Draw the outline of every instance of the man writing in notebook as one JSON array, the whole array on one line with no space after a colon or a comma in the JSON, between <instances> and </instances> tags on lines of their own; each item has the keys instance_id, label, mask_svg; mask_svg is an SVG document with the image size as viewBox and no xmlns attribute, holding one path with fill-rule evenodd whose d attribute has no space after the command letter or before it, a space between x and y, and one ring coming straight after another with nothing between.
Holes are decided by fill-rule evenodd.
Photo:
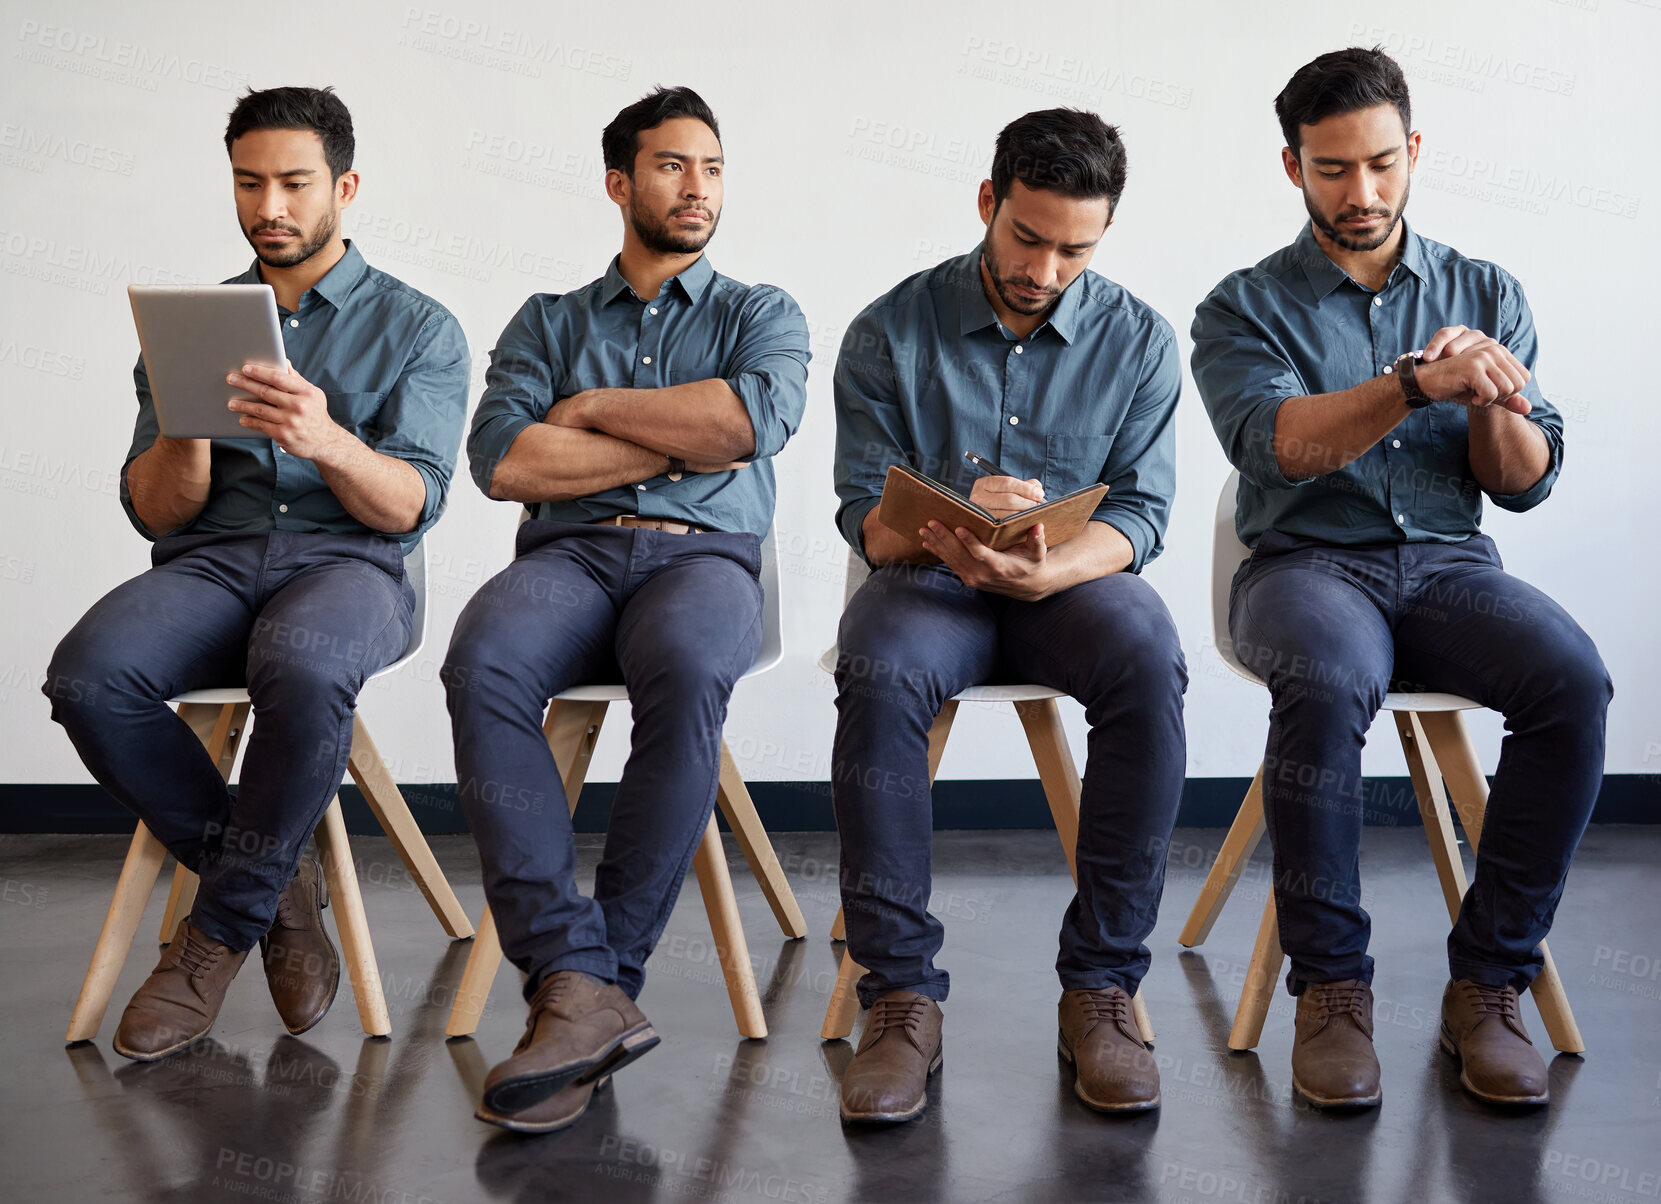
<instances>
[{"instance_id":1,"label":"man writing in notebook","mask_svg":"<svg viewBox=\"0 0 1661 1204\"><path fill-rule=\"evenodd\" d=\"M1159 1073L1132 1020L1131 1000L1144 973L1186 761L1181 699L1187 676L1175 626L1160 598L1136 573L1159 551L1174 487L1174 410L1180 390L1179 356L1170 326L1151 308L1086 266L1111 223L1125 180L1125 152L1116 130L1091 113L1060 109L1026 114L999 133L992 170L977 196L986 239L975 250L908 279L859 314L846 335L836 371L838 521L846 538L875 570L848 605L840 625L833 796L842 847L841 884L850 956L869 971L857 987L868 1021L842 1085L842 1115L849 1121L902 1121L922 1114L928 1075L942 1060L942 1012L949 976L934 964L944 929L928 911L932 809L927 762L929 728L944 702L966 687L997 680L1043 683L1082 701L1091 728L1077 848L1078 889L1064 917L1057 960L1061 1051L1077 1067L1076 1095L1099 1111L1143 1110L1159 1105ZM1010 552L992 552L965 529L889 530L877 517L886 470L901 463L954 487L994 513L1020 510L1100 481L1110 489L1079 536L1047 548L1041 524ZM1006 474L976 479L965 450L993 460Z\"/></svg>"}]
</instances>

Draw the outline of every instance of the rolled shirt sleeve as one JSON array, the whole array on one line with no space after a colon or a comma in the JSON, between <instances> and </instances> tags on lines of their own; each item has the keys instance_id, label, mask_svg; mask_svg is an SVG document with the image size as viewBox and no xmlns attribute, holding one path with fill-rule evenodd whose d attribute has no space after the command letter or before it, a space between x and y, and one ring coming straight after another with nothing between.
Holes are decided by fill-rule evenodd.
<instances>
[{"instance_id":1,"label":"rolled shirt sleeve","mask_svg":"<svg viewBox=\"0 0 1661 1204\"><path fill-rule=\"evenodd\" d=\"M1495 336L1529 371L1530 378L1521 393L1532 405L1527 418L1540 430L1547 440L1550 455L1550 465L1539 481L1525 491L1507 495L1485 491L1490 500L1503 509L1515 512L1527 511L1547 499L1562 469L1564 442L1564 427L1560 412L1543 397L1536 373L1538 342L1533 317L1520 283L1507 273L1501 275L1501 332Z\"/></svg>"},{"instance_id":2,"label":"rolled shirt sleeve","mask_svg":"<svg viewBox=\"0 0 1661 1204\"><path fill-rule=\"evenodd\" d=\"M854 319L844 338L833 379L837 434L835 488L840 501L835 519L846 541L864 558L865 554L863 528L866 516L880 501L889 465L913 463L915 450L913 437L898 402L891 343L877 310L869 308Z\"/></svg>"},{"instance_id":3,"label":"rolled shirt sleeve","mask_svg":"<svg viewBox=\"0 0 1661 1204\"><path fill-rule=\"evenodd\" d=\"M459 322L447 312L433 313L417 335L408 363L382 402L376 417L376 434L365 442L376 452L409 464L421 475L427 492L415 530L398 536L405 543L424 534L443 513L459 447L471 369L468 348Z\"/></svg>"},{"instance_id":4,"label":"rolled shirt sleeve","mask_svg":"<svg viewBox=\"0 0 1661 1204\"><path fill-rule=\"evenodd\" d=\"M1179 353L1174 336L1167 330L1164 340L1151 346L1143 360L1141 380L1122 424L1114 436L1101 479L1110 489L1092 518L1110 524L1127 538L1133 549L1132 572L1138 572L1161 551L1175 489L1175 413L1182 385Z\"/></svg>"},{"instance_id":5,"label":"rolled shirt sleeve","mask_svg":"<svg viewBox=\"0 0 1661 1204\"><path fill-rule=\"evenodd\" d=\"M1247 481L1263 489L1293 489L1313 478L1294 482L1281 472L1274 447L1278 408L1287 399L1310 394L1295 367L1270 334L1218 290L1199 305L1190 331L1194 345L1191 362L1195 383L1226 457Z\"/></svg>"},{"instance_id":6,"label":"rolled shirt sleeve","mask_svg":"<svg viewBox=\"0 0 1661 1204\"><path fill-rule=\"evenodd\" d=\"M743 460L765 459L777 454L799 427L806 406L806 386L810 353L806 319L793 299L780 288L759 286L751 289L742 309L738 339L723 368L725 381L743 404L754 431L755 450Z\"/></svg>"},{"instance_id":7,"label":"rolled shirt sleeve","mask_svg":"<svg viewBox=\"0 0 1661 1204\"><path fill-rule=\"evenodd\" d=\"M522 431L542 421L553 404L558 352L544 337L543 297L531 296L507 324L492 351L485 391L475 412L467 442L470 469L477 486L489 498L498 466Z\"/></svg>"},{"instance_id":8,"label":"rolled shirt sleeve","mask_svg":"<svg viewBox=\"0 0 1661 1204\"><path fill-rule=\"evenodd\" d=\"M140 354L133 372L138 408L133 437L120 474L119 494L121 505L135 529L145 538L154 541L157 537L139 518L133 505L127 474L134 460L152 446L160 431L144 359Z\"/></svg>"}]
</instances>

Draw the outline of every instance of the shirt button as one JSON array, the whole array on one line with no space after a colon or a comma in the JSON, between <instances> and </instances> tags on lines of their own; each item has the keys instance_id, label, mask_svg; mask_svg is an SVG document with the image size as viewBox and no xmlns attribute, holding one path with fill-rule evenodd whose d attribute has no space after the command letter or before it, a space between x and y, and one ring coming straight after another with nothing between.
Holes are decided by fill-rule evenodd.
<instances>
[{"instance_id":1,"label":"shirt button","mask_svg":"<svg viewBox=\"0 0 1661 1204\"><path fill-rule=\"evenodd\" d=\"M278 508L280 513L286 513L289 509L286 504L280 504Z\"/></svg>"},{"instance_id":2,"label":"shirt button","mask_svg":"<svg viewBox=\"0 0 1661 1204\"><path fill-rule=\"evenodd\" d=\"M1374 296L1372 304L1376 307L1382 306L1382 297L1378 296Z\"/></svg>"},{"instance_id":3,"label":"shirt button","mask_svg":"<svg viewBox=\"0 0 1661 1204\"><path fill-rule=\"evenodd\" d=\"M1402 445L1400 439L1394 439L1391 444L1393 448L1397 448L1399 449Z\"/></svg>"},{"instance_id":4,"label":"shirt button","mask_svg":"<svg viewBox=\"0 0 1661 1204\"><path fill-rule=\"evenodd\" d=\"M1017 344L1014 350L1017 355L1022 354L1024 349L1021 345Z\"/></svg>"},{"instance_id":5,"label":"shirt button","mask_svg":"<svg viewBox=\"0 0 1661 1204\"><path fill-rule=\"evenodd\" d=\"M285 449L278 444L275 449L277 454L286 454Z\"/></svg>"},{"instance_id":6,"label":"shirt button","mask_svg":"<svg viewBox=\"0 0 1661 1204\"><path fill-rule=\"evenodd\" d=\"M1019 417L1011 415L1008 421L1010 425L1018 425L1019 421Z\"/></svg>"},{"instance_id":7,"label":"shirt button","mask_svg":"<svg viewBox=\"0 0 1661 1204\"><path fill-rule=\"evenodd\" d=\"M636 488L639 491L646 491L647 487L645 484L637 484Z\"/></svg>"},{"instance_id":8,"label":"shirt button","mask_svg":"<svg viewBox=\"0 0 1661 1204\"><path fill-rule=\"evenodd\" d=\"M1402 514L1396 514L1396 521L1400 524L1405 524L1405 516Z\"/></svg>"},{"instance_id":9,"label":"shirt button","mask_svg":"<svg viewBox=\"0 0 1661 1204\"><path fill-rule=\"evenodd\" d=\"M646 356L642 358L642 363L649 365L652 361L651 356Z\"/></svg>"},{"instance_id":10,"label":"shirt button","mask_svg":"<svg viewBox=\"0 0 1661 1204\"><path fill-rule=\"evenodd\" d=\"M651 307L648 312L652 315L657 315L659 311L657 307Z\"/></svg>"},{"instance_id":11,"label":"shirt button","mask_svg":"<svg viewBox=\"0 0 1661 1204\"><path fill-rule=\"evenodd\" d=\"M1382 370L1383 374L1393 374L1393 365L1386 365Z\"/></svg>"},{"instance_id":12,"label":"shirt button","mask_svg":"<svg viewBox=\"0 0 1661 1204\"><path fill-rule=\"evenodd\" d=\"M296 328L300 325L297 318L290 318L289 324L291 328Z\"/></svg>"}]
</instances>

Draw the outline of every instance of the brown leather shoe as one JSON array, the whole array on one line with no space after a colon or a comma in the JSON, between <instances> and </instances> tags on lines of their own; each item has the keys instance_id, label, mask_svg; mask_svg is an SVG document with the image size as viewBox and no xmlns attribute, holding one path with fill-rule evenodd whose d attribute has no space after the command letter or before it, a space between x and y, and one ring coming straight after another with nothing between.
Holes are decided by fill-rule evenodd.
<instances>
[{"instance_id":1,"label":"brown leather shoe","mask_svg":"<svg viewBox=\"0 0 1661 1204\"><path fill-rule=\"evenodd\" d=\"M186 1047L209 1032L231 982L246 957L248 951L235 951L203 934L185 916L154 970L126 1006L112 1044L117 1053L138 1061L155 1061Z\"/></svg>"},{"instance_id":2,"label":"brown leather shoe","mask_svg":"<svg viewBox=\"0 0 1661 1204\"><path fill-rule=\"evenodd\" d=\"M1472 1095L1489 1103L1513 1105L1542 1105L1550 1100L1546 1065L1528 1037L1521 1017L1517 992L1512 986L1492 987L1462 979L1449 982L1444 993L1441 1015L1441 1045L1461 1062L1461 1085Z\"/></svg>"},{"instance_id":3,"label":"brown leather shoe","mask_svg":"<svg viewBox=\"0 0 1661 1204\"><path fill-rule=\"evenodd\" d=\"M341 961L322 921L321 910L328 906L327 887L318 860L309 854L303 856L293 880L279 897L275 922L260 942L266 977L273 1001L290 1034L299 1035L309 1030L323 1018L337 994Z\"/></svg>"},{"instance_id":4,"label":"brown leather shoe","mask_svg":"<svg viewBox=\"0 0 1661 1204\"><path fill-rule=\"evenodd\" d=\"M1076 1068L1075 1094L1087 1106L1100 1112L1128 1112L1154 1109L1160 1106L1160 1078L1154 1058L1141 1038L1132 1013L1131 998L1122 988L1114 986L1098 990L1066 990L1058 1004L1059 1022L1058 1053Z\"/></svg>"},{"instance_id":5,"label":"brown leather shoe","mask_svg":"<svg viewBox=\"0 0 1661 1204\"><path fill-rule=\"evenodd\" d=\"M942 1012L935 1000L914 991L896 990L877 997L867 1015L866 1024L854 1056L842 1077L840 1111L844 1122L901 1122L917 1117L925 1110L927 1078L943 1063Z\"/></svg>"},{"instance_id":6,"label":"brown leather shoe","mask_svg":"<svg viewBox=\"0 0 1661 1204\"><path fill-rule=\"evenodd\" d=\"M574 969L547 974L532 997L526 1030L511 1057L496 1066L487 1077L483 1093L483 1110L498 1115L521 1114L569 1085L595 1080L622 1068L658 1044L660 1039L643 1013L619 986L604 982Z\"/></svg>"},{"instance_id":7,"label":"brown leather shoe","mask_svg":"<svg viewBox=\"0 0 1661 1204\"><path fill-rule=\"evenodd\" d=\"M1315 1106L1336 1108L1376 1106L1381 1100L1380 1069L1373 1046L1372 997L1370 986L1356 979L1309 985L1298 998L1292 1059L1293 1088Z\"/></svg>"},{"instance_id":8,"label":"brown leather shoe","mask_svg":"<svg viewBox=\"0 0 1661 1204\"><path fill-rule=\"evenodd\" d=\"M507 1114L492 1111L482 1103L475 1113L477 1119L512 1131L528 1133L549 1133L569 1127L586 1113L594 1093L605 1088L610 1082L610 1074L594 1079L570 1084L558 1090L539 1103L517 1113Z\"/></svg>"}]
</instances>

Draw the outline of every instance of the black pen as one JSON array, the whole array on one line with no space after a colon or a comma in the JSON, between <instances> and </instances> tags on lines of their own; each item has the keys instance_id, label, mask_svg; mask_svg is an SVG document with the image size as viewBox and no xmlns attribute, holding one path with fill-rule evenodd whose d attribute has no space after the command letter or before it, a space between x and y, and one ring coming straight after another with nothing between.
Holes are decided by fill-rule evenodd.
<instances>
[{"instance_id":1,"label":"black pen","mask_svg":"<svg viewBox=\"0 0 1661 1204\"><path fill-rule=\"evenodd\" d=\"M981 471L990 476L1013 476L995 462L971 450L966 450L963 457Z\"/></svg>"}]
</instances>

